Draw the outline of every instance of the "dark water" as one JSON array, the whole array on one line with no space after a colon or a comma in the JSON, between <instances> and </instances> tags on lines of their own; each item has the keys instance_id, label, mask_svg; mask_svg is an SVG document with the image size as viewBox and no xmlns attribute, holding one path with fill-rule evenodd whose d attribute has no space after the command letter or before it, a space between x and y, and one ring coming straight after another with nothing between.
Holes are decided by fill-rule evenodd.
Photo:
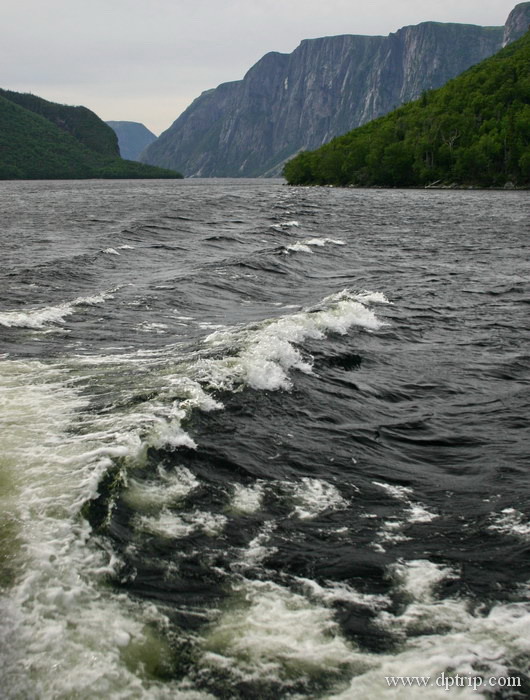
<instances>
[{"instance_id":1,"label":"dark water","mask_svg":"<svg viewBox=\"0 0 530 700\"><path fill-rule=\"evenodd\" d=\"M497 690L493 697L528 697L530 636L529 408L530 280L527 192L375 191L288 188L277 181L198 181L172 182L0 183L2 251L0 325L2 452L0 456L2 596L0 631L7 698L306 698L448 697L444 688L390 690L384 676L462 674L467 677L518 676L520 690ZM463 687L457 697L482 696Z\"/></svg>"}]
</instances>

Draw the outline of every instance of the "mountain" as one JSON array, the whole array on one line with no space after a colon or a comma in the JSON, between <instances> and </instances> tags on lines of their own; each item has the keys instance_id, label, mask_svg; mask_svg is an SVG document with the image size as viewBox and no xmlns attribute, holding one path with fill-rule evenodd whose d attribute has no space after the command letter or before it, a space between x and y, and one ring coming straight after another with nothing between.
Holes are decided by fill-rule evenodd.
<instances>
[{"instance_id":1,"label":"mountain","mask_svg":"<svg viewBox=\"0 0 530 700\"><path fill-rule=\"evenodd\" d=\"M426 93L418 100L407 104L384 116L335 139L313 152L302 152L284 166L284 174L289 184L323 184L396 187L449 184L481 186L530 186L530 30L523 37L451 81L438 90Z\"/></svg>"},{"instance_id":2,"label":"mountain","mask_svg":"<svg viewBox=\"0 0 530 700\"><path fill-rule=\"evenodd\" d=\"M37 115L43 117L60 129L70 134L78 141L91 150L106 156L119 157L119 150L116 136L95 113L83 106L69 106L51 102L32 94L22 93L0 89L0 96Z\"/></svg>"},{"instance_id":3,"label":"mountain","mask_svg":"<svg viewBox=\"0 0 530 700\"><path fill-rule=\"evenodd\" d=\"M503 47L523 36L528 31L530 23L530 2L524 2L519 4L518 4L510 14L506 23L503 38Z\"/></svg>"},{"instance_id":4,"label":"mountain","mask_svg":"<svg viewBox=\"0 0 530 700\"><path fill-rule=\"evenodd\" d=\"M138 161L141 152L154 141L158 138L141 123L128 121L107 121L106 124L111 127L118 137L119 151L123 158L130 160Z\"/></svg>"},{"instance_id":5,"label":"mountain","mask_svg":"<svg viewBox=\"0 0 530 700\"><path fill-rule=\"evenodd\" d=\"M242 80L223 84L200 95L176 121L140 156L143 162L180 169L187 176L219 176L248 177L278 175L284 162L301 150L316 148L334 137L388 112L397 106L420 96L423 91L436 88L500 49L504 41L510 41L523 33L525 22L530 22L530 2L520 4L512 11L505 28L429 22L403 28L387 37L346 35L304 40L292 54L269 53L250 69Z\"/></svg>"},{"instance_id":6,"label":"mountain","mask_svg":"<svg viewBox=\"0 0 530 700\"><path fill-rule=\"evenodd\" d=\"M53 103L33 95L0 90L0 179L71 179L94 178L167 178L183 177L178 173L121 159L119 153L117 137L113 130L86 107L72 107Z\"/></svg>"}]
</instances>

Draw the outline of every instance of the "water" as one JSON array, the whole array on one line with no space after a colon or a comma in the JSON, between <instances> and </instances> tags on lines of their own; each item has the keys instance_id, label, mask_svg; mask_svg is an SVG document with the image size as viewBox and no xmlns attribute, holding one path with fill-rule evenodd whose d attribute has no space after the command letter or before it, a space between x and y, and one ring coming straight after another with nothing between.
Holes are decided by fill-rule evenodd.
<instances>
[{"instance_id":1,"label":"water","mask_svg":"<svg viewBox=\"0 0 530 700\"><path fill-rule=\"evenodd\" d=\"M0 182L2 249L0 324L2 450L0 460L2 518L0 632L4 697L13 698L346 698L426 697L423 688L389 689L384 676L463 674L469 677L520 676L520 690L499 690L494 697L528 697L530 644L529 320L528 198L525 192L373 191L289 188L278 181L189 181L168 182ZM457 697L481 697L467 687L453 690ZM447 697L445 689L433 686L428 698Z\"/></svg>"}]
</instances>

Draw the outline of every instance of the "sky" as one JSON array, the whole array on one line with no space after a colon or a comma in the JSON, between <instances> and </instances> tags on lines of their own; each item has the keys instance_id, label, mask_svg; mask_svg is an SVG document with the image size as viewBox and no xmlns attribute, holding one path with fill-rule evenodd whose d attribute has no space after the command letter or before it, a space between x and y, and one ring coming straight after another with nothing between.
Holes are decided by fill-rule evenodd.
<instances>
[{"instance_id":1,"label":"sky","mask_svg":"<svg viewBox=\"0 0 530 700\"><path fill-rule=\"evenodd\" d=\"M250 67L269 51L292 52L302 39L341 34L386 35L404 26L425 21L456 22L488 26L504 24L516 0L322 0L1 0L0 29L0 87L34 94L62 104L85 105L105 120L140 121L157 135L168 127L200 93L221 83L241 79Z\"/></svg>"}]
</instances>

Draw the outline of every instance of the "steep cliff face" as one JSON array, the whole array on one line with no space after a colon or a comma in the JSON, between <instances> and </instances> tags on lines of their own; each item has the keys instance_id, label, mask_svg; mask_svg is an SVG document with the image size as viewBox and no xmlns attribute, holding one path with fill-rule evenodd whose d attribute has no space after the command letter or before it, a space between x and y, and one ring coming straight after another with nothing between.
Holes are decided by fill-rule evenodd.
<instances>
[{"instance_id":1,"label":"steep cliff face","mask_svg":"<svg viewBox=\"0 0 530 700\"><path fill-rule=\"evenodd\" d=\"M106 124L111 127L118 137L119 151L122 158L129 160L137 161L141 152L158 137L154 134L141 123L128 121L107 121Z\"/></svg>"},{"instance_id":2,"label":"steep cliff face","mask_svg":"<svg viewBox=\"0 0 530 700\"><path fill-rule=\"evenodd\" d=\"M415 26L405 27L387 37L346 35L306 40L291 54L269 53L250 69L241 81L223 84L202 94L140 157L143 162L178 169L187 176L204 177L218 176L249 177L278 175L285 161L301 150L314 149L333 138L393 109L400 104L420 96L423 91L439 87L472 65L501 49L505 32L504 28L426 22ZM520 23L509 32L511 40L515 40Z\"/></svg>"},{"instance_id":3,"label":"steep cliff face","mask_svg":"<svg viewBox=\"0 0 530 700\"><path fill-rule=\"evenodd\" d=\"M363 118L356 126L388 112L394 107L417 98L425 91L438 88L471 66L490 56L501 48L503 29L498 27L481 27L473 25L449 24L426 22L419 25L404 27L394 34L390 34L375 61L369 80L370 87L367 96Z\"/></svg>"},{"instance_id":4,"label":"steep cliff face","mask_svg":"<svg viewBox=\"0 0 530 700\"><path fill-rule=\"evenodd\" d=\"M522 36L530 27L530 2L525 2L517 5L510 14L506 23L503 40L503 47Z\"/></svg>"}]
</instances>

